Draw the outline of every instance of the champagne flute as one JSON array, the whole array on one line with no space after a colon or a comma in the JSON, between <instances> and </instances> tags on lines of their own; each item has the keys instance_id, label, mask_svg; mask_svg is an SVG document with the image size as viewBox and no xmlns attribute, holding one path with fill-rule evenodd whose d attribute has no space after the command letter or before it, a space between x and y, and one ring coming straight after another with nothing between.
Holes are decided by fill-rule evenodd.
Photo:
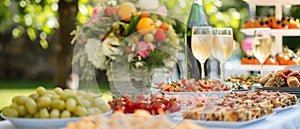
<instances>
[{"instance_id":1,"label":"champagne flute","mask_svg":"<svg viewBox=\"0 0 300 129\"><path fill-rule=\"evenodd\" d=\"M224 65L225 63L229 58L232 54L233 50L233 32L232 28L214 28L213 31L214 37L212 50L213 56L219 60L220 64L220 68L221 74L220 72L221 81L224 81Z\"/></svg>"},{"instance_id":2,"label":"champagne flute","mask_svg":"<svg viewBox=\"0 0 300 129\"><path fill-rule=\"evenodd\" d=\"M272 45L272 41L270 33L271 33L271 29L269 28L257 28L255 29L254 30L254 39L252 44L253 48L253 53L255 57L259 60L261 68L260 71L261 76L263 73L263 64L267 58L268 58L271 53Z\"/></svg>"},{"instance_id":3,"label":"champagne flute","mask_svg":"<svg viewBox=\"0 0 300 129\"><path fill-rule=\"evenodd\" d=\"M196 59L200 62L201 66L201 79L205 79L205 73L204 69L205 65L204 66L205 62L210 55L212 42L213 41L212 28L211 26L194 26L192 29L192 36L191 40L192 46L191 44L192 52L193 54Z\"/></svg>"}]
</instances>

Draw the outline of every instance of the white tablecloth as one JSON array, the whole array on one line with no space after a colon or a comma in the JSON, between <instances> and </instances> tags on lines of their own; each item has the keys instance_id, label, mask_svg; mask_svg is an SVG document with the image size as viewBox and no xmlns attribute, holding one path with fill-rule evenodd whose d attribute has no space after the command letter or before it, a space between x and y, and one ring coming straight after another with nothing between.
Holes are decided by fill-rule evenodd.
<instances>
[{"instance_id":1,"label":"white tablecloth","mask_svg":"<svg viewBox=\"0 0 300 129\"><path fill-rule=\"evenodd\" d=\"M300 129L300 104L299 104L285 110L280 111L266 117L267 118L262 120L251 124L240 127L240 129ZM0 129L16 129L9 121L5 120L0 122ZM209 127L209 129L224 129L224 128L214 127ZM229 129L227 128L225 128L225 129Z\"/></svg>"}]
</instances>

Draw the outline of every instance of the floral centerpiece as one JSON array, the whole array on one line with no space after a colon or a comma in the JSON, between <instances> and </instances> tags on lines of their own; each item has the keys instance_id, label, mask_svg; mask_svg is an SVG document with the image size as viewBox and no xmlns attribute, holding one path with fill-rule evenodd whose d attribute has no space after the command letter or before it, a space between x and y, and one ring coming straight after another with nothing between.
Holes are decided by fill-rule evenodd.
<instances>
[{"instance_id":1,"label":"floral centerpiece","mask_svg":"<svg viewBox=\"0 0 300 129\"><path fill-rule=\"evenodd\" d=\"M140 70L144 71L147 73L151 73L150 71L156 68L163 67L167 67L171 68L175 66L178 51L181 49L180 43L180 39L173 28L174 22L167 17L167 9L164 7L157 8L157 12L149 12L136 7L132 2L124 2L113 6L101 7L96 7L93 12L91 18L88 23L81 28L77 28L74 40L76 44L73 61L75 63L79 63L85 72L83 72L81 77L86 80L91 79L92 72L86 72L93 67L102 70L106 70L109 81L111 81L111 72L118 67L113 67L113 65L123 65L124 62L129 65L128 68L129 72ZM84 61L88 60L88 62Z\"/></svg>"}]
</instances>

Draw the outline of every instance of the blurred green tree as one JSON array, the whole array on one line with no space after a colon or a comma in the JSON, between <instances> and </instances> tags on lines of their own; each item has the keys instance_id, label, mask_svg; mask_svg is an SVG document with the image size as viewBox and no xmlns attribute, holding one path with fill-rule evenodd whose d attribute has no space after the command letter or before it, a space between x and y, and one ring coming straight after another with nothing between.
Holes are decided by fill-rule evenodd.
<instances>
[{"instance_id":1,"label":"blurred green tree","mask_svg":"<svg viewBox=\"0 0 300 129\"><path fill-rule=\"evenodd\" d=\"M18 38L25 34L26 34L31 41L39 40L40 44L42 48L47 49L49 45L48 41L50 36L54 34L54 32L58 33L58 40L55 44L55 48L56 48L54 56L55 74L54 78L56 86L60 86L67 89L66 83L66 79L67 81L71 72L71 63L73 51L73 47L70 43L73 37L70 34L75 28L77 24L85 23L91 13L93 9L92 5L97 1L95 0L30 0L0 0L0 33L4 33L8 30L12 30L11 31L13 38Z\"/></svg>"}]
</instances>

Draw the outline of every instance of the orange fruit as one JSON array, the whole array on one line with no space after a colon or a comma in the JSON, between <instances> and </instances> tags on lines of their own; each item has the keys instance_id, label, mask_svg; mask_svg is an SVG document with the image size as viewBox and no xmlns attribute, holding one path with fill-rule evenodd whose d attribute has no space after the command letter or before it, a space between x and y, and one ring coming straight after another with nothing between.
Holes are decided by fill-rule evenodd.
<instances>
[{"instance_id":1,"label":"orange fruit","mask_svg":"<svg viewBox=\"0 0 300 129\"><path fill-rule=\"evenodd\" d=\"M141 12L140 16L141 18L145 17L149 17L149 13L147 12Z\"/></svg>"},{"instance_id":2,"label":"orange fruit","mask_svg":"<svg viewBox=\"0 0 300 129\"><path fill-rule=\"evenodd\" d=\"M118 13L117 13L120 18L124 21L130 21L132 15L135 15L137 12L137 10L134 4L130 2L125 2L123 3L119 6Z\"/></svg>"},{"instance_id":3,"label":"orange fruit","mask_svg":"<svg viewBox=\"0 0 300 129\"><path fill-rule=\"evenodd\" d=\"M163 22L160 26L159 28L164 30L168 31L169 27L169 25L167 23Z\"/></svg>"},{"instance_id":4,"label":"orange fruit","mask_svg":"<svg viewBox=\"0 0 300 129\"><path fill-rule=\"evenodd\" d=\"M154 22L151 18L147 17L144 17L140 19L137 24L136 28L139 33L143 35L147 34L152 32L155 27L155 23Z\"/></svg>"}]
</instances>

